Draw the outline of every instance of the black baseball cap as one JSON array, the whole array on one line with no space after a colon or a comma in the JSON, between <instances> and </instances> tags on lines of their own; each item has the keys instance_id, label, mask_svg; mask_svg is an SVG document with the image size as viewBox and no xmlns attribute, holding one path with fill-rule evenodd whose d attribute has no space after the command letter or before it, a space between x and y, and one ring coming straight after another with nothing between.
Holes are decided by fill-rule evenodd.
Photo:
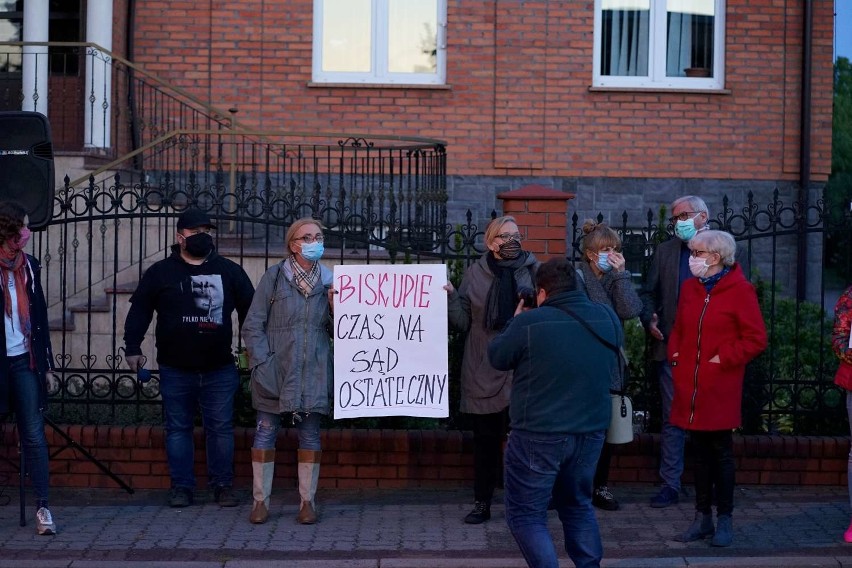
<instances>
[{"instance_id":1,"label":"black baseball cap","mask_svg":"<svg viewBox=\"0 0 852 568\"><path fill-rule=\"evenodd\" d=\"M177 223L177 230L180 231L184 229L191 229L204 226L207 226L215 229L216 225L212 222L210 217L207 213L195 208L189 208L180 214Z\"/></svg>"}]
</instances>

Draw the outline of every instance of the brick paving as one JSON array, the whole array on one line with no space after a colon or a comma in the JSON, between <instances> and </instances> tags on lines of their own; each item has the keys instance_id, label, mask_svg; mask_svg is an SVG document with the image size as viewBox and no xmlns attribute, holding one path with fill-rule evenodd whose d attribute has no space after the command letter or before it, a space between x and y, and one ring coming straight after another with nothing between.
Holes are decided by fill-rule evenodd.
<instances>
[{"instance_id":1,"label":"brick paving","mask_svg":"<svg viewBox=\"0 0 852 568\"><path fill-rule=\"evenodd\" d=\"M236 508L219 508L205 492L198 492L196 505L183 509L168 508L164 491L143 491L130 496L118 489L54 490L51 507L60 533L52 538L35 535L33 513L28 507L28 526L19 527L17 493L13 494L10 503L0 507L0 568L42 568L179 567L184 568L309 567L392 568L524 567L524 563L506 526L503 506L498 501L492 508L492 520L480 526L466 525L460 521L472 506L469 489L320 490L321 523L303 527L294 521L298 505L297 490L275 489L268 524L249 525L250 496L247 488L239 492L246 503ZM690 496L668 509L651 509L647 502L657 489L649 485L620 485L612 488L623 507L617 512L597 511L605 548L605 566L619 567L718 566L852 566L852 547L840 538L850 519L845 487L742 486L737 488L734 545L727 549L712 548L706 540L687 544L672 541L673 536L688 525L694 513ZM564 566L573 566L561 548L561 527L553 511L549 522Z\"/></svg>"}]
</instances>

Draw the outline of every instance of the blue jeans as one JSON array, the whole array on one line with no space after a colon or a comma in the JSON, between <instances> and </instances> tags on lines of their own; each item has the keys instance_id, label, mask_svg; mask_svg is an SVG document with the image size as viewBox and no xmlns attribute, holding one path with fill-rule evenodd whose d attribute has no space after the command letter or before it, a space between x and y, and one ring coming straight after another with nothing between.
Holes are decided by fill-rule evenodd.
<instances>
[{"instance_id":1,"label":"blue jeans","mask_svg":"<svg viewBox=\"0 0 852 568\"><path fill-rule=\"evenodd\" d=\"M603 552L599 528L591 502L595 469L605 438L605 430L584 434L558 434L536 433L513 430L509 435L505 458L505 503L507 524L530 568L558 568L557 554L547 526L547 506L552 494L554 504L562 524L566 551L577 568L599 567Z\"/></svg>"},{"instance_id":2,"label":"blue jeans","mask_svg":"<svg viewBox=\"0 0 852 568\"><path fill-rule=\"evenodd\" d=\"M239 381L236 365L230 364L219 369L203 372L182 370L160 365L160 391L162 396L166 433L166 448L172 487L195 488L193 431L196 412L200 405L203 426L205 431L208 484L213 487L230 487L233 481L234 433L233 418L234 400Z\"/></svg>"},{"instance_id":3,"label":"blue jeans","mask_svg":"<svg viewBox=\"0 0 852 568\"><path fill-rule=\"evenodd\" d=\"M681 484L681 478L684 468L684 451L686 436L685 430L673 425L669 421L671 413L674 390L671 365L668 361L660 362L659 381L662 403L661 458L659 473L663 486L671 488L676 492L680 492Z\"/></svg>"},{"instance_id":4,"label":"blue jeans","mask_svg":"<svg viewBox=\"0 0 852 568\"><path fill-rule=\"evenodd\" d=\"M281 415L257 410L257 422L254 441L252 447L258 449L275 449L277 436L281 423ZM298 429L299 449L321 451L320 427L321 415L317 413L308 414L299 414L301 421L295 421Z\"/></svg>"},{"instance_id":5,"label":"blue jeans","mask_svg":"<svg viewBox=\"0 0 852 568\"><path fill-rule=\"evenodd\" d=\"M30 367L30 358L29 353L9 358L9 378L12 407L15 411L18 431L26 471L29 475L37 501L47 501L49 490L49 461L43 414L43 408L39 408L39 377Z\"/></svg>"}]
</instances>

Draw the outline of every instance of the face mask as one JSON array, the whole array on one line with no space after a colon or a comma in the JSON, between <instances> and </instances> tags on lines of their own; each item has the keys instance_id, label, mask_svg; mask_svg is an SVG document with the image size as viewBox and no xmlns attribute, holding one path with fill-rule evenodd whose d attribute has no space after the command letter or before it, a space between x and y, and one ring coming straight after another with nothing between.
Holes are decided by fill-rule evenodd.
<instances>
[{"instance_id":1,"label":"face mask","mask_svg":"<svg viewBox=\"0 0 852 568\"><path fill-rule=\"evenodd\" d=\"M694 218L683 221L677 221L675 227L675 233L677 237L686 242L693 238L697 232L695 225Z\"/></svg>"},{"instance_id":2,"label":"face mask","mask_svg":"<svg viewBox=\"0 0 852 568\"><path fill-rule=\"evenodd\" d=\"M499 244L498 253L502 259L509 260L516 259L520 254L522 249L520 242L514 240L510 240Z\"/></svg>"},{"instance_id":3,"label":"face mask","mask_svg":"<svg viewBox=\"0 0 852 568\"><path fill-rule=\"evenodd\" d=\"M301 253L302 257L311 262L315 262L320 260L324 252L324 244L320 242L315 242L311 243L301 243Z\"/></svg>"},{"instance_id":4,"label":"face mask","mask_svg":"<svg viewBox=\"0 0 852 568\"><path fill-rule=\"evenodd\" d=\"M212 252L213 248L213 237L208 233L198 233L185 238L185 249L188 254L195 258L204 258Z\"/></svg>"},{"instance_id":5,"label":"face mask","mask_svg":"<svg viewBox=\"0 0 852 568\"><path fill-rule=\"evenodd\" d=\"M704 259L690 256L689 261L689 268L692 275L701 278L705 275L707 271L710 267Z\"/></svg>"},{"instance_id":6,"label":"face mask","mask_svg":"<svg viewBox=\"0 0 852 568\"><path fill-rule=\"evenodd\" d=\"M611 271L613 267L608 262L608 257L609 253L605 252L599 252L598 255L597 265L600 270L605 273Z\"/></svg>"},{"instance_id":7,"label":"face mask","mask_svg":"<svg viewBox=\"0 0 852 568\"><path fill-rule=\"evenodd\" d=\"M14 250L20 250L24 248L27 244L31 236L31 232L28 227L25 226L20 229L17 241L14 243L12 243Z\"/></svg>"}]
</instances>

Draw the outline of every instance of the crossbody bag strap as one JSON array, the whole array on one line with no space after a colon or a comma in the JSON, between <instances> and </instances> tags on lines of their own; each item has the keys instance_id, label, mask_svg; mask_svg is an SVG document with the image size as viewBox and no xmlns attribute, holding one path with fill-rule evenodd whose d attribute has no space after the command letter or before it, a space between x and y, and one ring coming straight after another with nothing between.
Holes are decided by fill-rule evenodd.
<instances>
[{"instance_id":1,"label":"crossbody bag strap","mask_svg":"<svg viewBox=\"0 0 852 568\"><path fill-rule=\"evenodd\" d=\"M600 335L592 328L588 322L569 309L564 306L559 308L573 318L595 337L597 340L616 353L622 373L622 377L627 365L627 360L623 348L620 348ZM620 394L624 395L624 386L622 383L622 390Z\"/></svg>"},{"instance_id":2,"label":"crossbody bag strap","mask_svg":"<svg viewBox=\"0 0 852 568\"><path fill-rule=\"evenodd\" d=\"M271 312L272 306L275 301L275 294L277 290L278 284L282 272L281 265L279 262L278 266L278 270L275 278L271 295L268 303L267 318L267 326Z\"/></svg>"}]
</instances>

